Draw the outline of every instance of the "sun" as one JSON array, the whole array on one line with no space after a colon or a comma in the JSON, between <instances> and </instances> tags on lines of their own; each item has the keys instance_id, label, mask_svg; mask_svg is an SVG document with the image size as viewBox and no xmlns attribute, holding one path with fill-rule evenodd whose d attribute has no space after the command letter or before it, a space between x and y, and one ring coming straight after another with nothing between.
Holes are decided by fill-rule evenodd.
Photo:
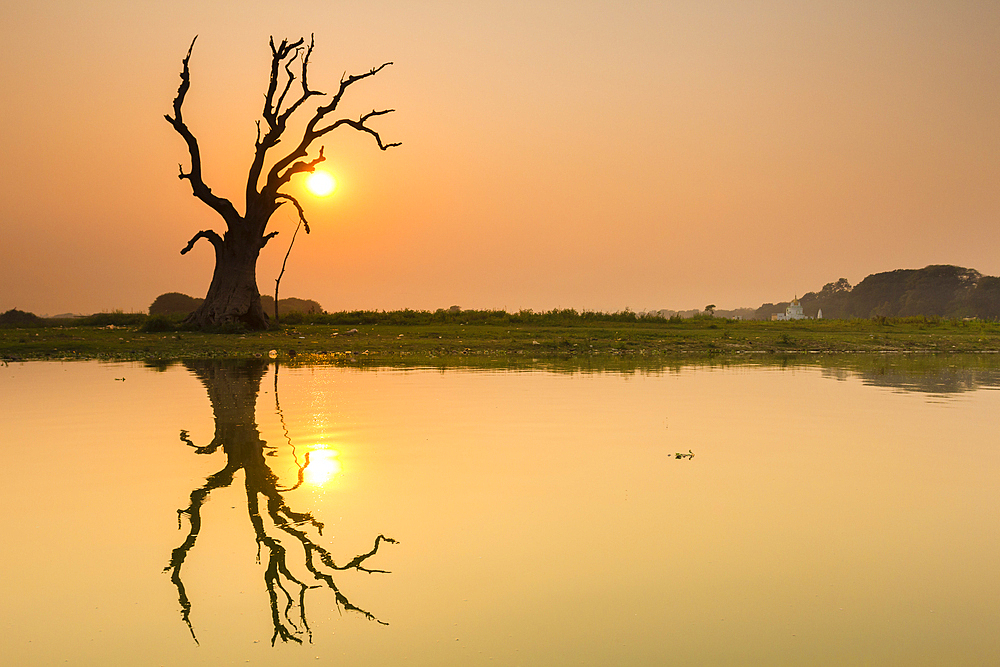
<instances>
[{"instance_id":1,"label":"sun","mask_svg":"<svg viewBox=\"0 0 1000 667\"><path fill-rule=\"evenodd\" d=\"M314 196L323 197L330 195L336 187L336 182L330 173L320 170L316 170L307 177L306 182L306 187Z\"/></svg>"},{"instance_id":2,"label":"sun","mask_svg":"<svg viewBox=\"0 0 1000 667\"><path fill-rule=\"evenodd\" d=\"M304 469L303 478L306 482L314 486L321 487L334 478L342 469L338 456L338 451L321 447L310 450L311 457L308 466Z\"/></svg>"}]
</instances>

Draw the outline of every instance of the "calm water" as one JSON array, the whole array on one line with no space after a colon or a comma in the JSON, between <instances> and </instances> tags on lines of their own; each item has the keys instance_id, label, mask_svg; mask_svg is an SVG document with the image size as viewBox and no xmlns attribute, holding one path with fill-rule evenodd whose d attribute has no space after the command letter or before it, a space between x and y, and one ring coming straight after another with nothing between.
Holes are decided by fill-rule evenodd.
<instances>
[{"instance_id":1,"label":"calm water","mask_svg":"<svg viewBox=\"0 0 1000 667\"><path fill-rule=\"evenodd\" d=\"M995 373L944 368L913 374L812 368L690 367L646 374L342 369L198 364L155 370L136 365L37 362L0 367L0 436L6 477L2 492L3 652L7 665L154 665L1000 665L1000 445L996 429L1000 403Z\"/></svg>"}]
</instances>

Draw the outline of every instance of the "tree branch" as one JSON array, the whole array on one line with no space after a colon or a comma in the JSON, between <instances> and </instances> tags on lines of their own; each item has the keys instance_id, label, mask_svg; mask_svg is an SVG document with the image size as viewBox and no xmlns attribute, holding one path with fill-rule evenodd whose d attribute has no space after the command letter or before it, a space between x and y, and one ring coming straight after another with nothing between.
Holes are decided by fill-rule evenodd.
<instances>
[{"instance_id":1,"label":"tree branch","mask_svg":"<svg viewBox=\"0 0 1000 667\"><path fill-rule=\"evenodd\" d=\"M385 144L378 133L365 125L365 122L372 117L383 115L394 112L393 108L385 110L375 110L363 115L356 121L349 119L341 119L324 128L314 131L317 137L324 135L334 130L343 125L347 125L359 131L366 132L374 136L380 149L384 151L392 147L400 146L402 142L394 142Z\"/></svg>"},{"instance_id":2,"label":"tree branch","mask_svg":"<svg viewBox=\"0 0 1000 667\"><path fill-rule=\"evenodd\" d=\"M278 193L275 198L286 200L293 204L298 213L300 222L301 222L307 234L310 233L309 223L305 217L304 210L298 201L290 195L282 193Z\"/></svg>"},{"instance_id":3,"label":"tree branch","mask_svg":"<svg viewBox=\"0 0 1000 667\"><path fill-rule=\"evenodd\" d=\"M262 115L267 124L268 131L261 137L259 126L254 158L249 171L246 190L247 205L249 209L251 200L259 194L257 189L268 151L280 142L280 137L286 130L288 119L309 97L325 94L319 91L310 90L308 86L308 65L314 46L314 39L311 35L309 46L304 48L304 38L291 43L284 39L279 46L275 46L273 36L270 41L272 56L269 84L265 99ZM281 108L296 78L291 67L300 56L299 78L301 82L302 91L299 97L285 109ZM282 68L285 73L285 83L279 95L278 90Z\"/></svg>"},{"instance_id":4,"label":"tree branch","mask_svg":"<svg viewBox=\"0 0 1000 667\"><path fill-rule=\"evenodd\" d=\"M308 65L314 46L314 39L311 34L309 46L305 49L305 53L302 57L301 61L300 74L302 92L299 98L283 112L280 111L280 105L284 98L284 94L275 110L276 113L280 112L278 119L283 129L288 119L309 97L317 95L325 95L322 92L309 89L307 80L308 74ZM286 88L286 92L295 78L290 69L291 66L297 56L301 53L303 49L299 48L296 53L286 66L286 71L289 79ZM303 41L299 39L299 44Z\"/></svg>"},{"instance_id":5,"label":"tree branch","mask_svg":"<svg viewBox=\"0 0 1000 667\"><path fill-rule=\"evenodd\" d=\"M229 224L240 218L231 202L224 198L214 195L202 178L202 163L198 141L183 120L182 111L183 103L190 88L190 74L189 63L197 36L192 41L188 51L182 61L181 82L172 104L173 116L167 113L164 117L184 140L191 158L191 170L187 173L180 169L179 178L189 181L194 195L218 213Z\"/></svg>"},{"instance_id":6,"label":"tree branch","mask_svg":"<svg viewBox=\"0 0 1000 667\"><path fill-rule=\"evenodd\" d=\"M317 114L320 118L335 110L338 106L347 88L356 82L375 75L388 66L394 64L390 61L359 75L352 75L348 77L342 77L338 91L327 105L321 107L317 110Z\"/></svg>"},{"instance_id":7,"label":"tree branch","mask_svg":"<svg viewBox=\"0 0 1000 667\"><path fill-rule=\"evenodd\" d=\"M281 107L290 88L296 77L291 70L291 68L302 49L296 49L292 55L283 66L286 73L286 83L277 101L274 106L273 111L275 114L279 113Z\"/></svg>"},{"instance_id":8,"label":"tree branch","mask_svg":"<svg viewBox=\"0 0 1000 667\"><path fill-rule=\"evenodd\" d=\"M188 253L199 239L203 238L209 240L214 246L216 253L221 252L223 245L223 239L214 230L202 230L193 236L185 248L181 250L181 255Z\"/></svg>"},{"instance_id":9,"label":"tree branch","mask_svg":"<svg viewBox=\"0 0 1000 667\"><path fill-rule=\"evenodd\" d=\"M286 169L285 173L282 176L282 183L287 183L296 173L314 173L316 165L325 161L324 151L325 147L321 145L318 157L312 160L306 161L300 161L296 162ZM279 192L275 197L280 197L285 196ZM309 234L308 224L306 230Z\"/></svg>"},{"instance_id":10,"label":"tree branch","mask_svg":"<svg viewBox=\"0 0 1000 667\"><path fill-rule=\"evenodd\" d=\"M265 189L275 194L280 187L289 181L294 174L309 170L306 163L295 161L306 156L311 144L319 138L339 127L346 125L356 130L371 134L376 139L378 146L382 150L401 145L401 142L384 143L378 132L367 126L366 122L371 118L391 113L392 109L373 111L363 115L357 120L343 118L323 127L320 127L328 115L335 111L349 86L374 75L393 63L387 62L362 74L342 77L338 90L328 104L318 107L312 118L308 121L298 146L283 158L273 165L269 172Z\"/></svg>"}]
</instances>

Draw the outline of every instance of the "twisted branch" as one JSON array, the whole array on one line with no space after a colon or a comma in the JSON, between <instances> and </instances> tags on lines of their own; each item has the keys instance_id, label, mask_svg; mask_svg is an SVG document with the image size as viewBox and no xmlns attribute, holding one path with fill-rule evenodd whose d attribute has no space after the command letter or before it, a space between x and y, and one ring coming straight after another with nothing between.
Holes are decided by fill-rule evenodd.
<instances>
[{"instance_id":1,"label":"twisted branch","mask_svg":"<svg viewBox=\"0 0 1000 667\"><path fill-rule=\"evenodd\" d=\"M300 203L293 196L282 193L277 193L276 198L285 200L292 203L298 213L300 222L304 228L307 234L310 233L310 228L307 220L305 216L304 210Z\"/></svg>"},{"instance_id":2,"label":"twisted branch","mask_svg":"<svg viewBox=\"0 0 1000 667\"><path fill-rule=\"evenodd\" d=\"M259 124L254 157L248 176L246 194L248 204L260 194L257 189L268 151L280 142L281 135L285 132L289 118L309 97L326 94L308 88L308 65L314 46L314 39L311 35L309 45L305 48L303 37L290 44L286 38L276 47L273 37L269 41L272 54L269 83L262 112L262 116L268 127L267 132L261 137ZM297 59L300 63L299 70L299 78L301 82L301 92L298 98L282 111L282 107L296 77L292 68ZM278 90L282 69L285 74L285 83L279 95Z\"/></svg>"},{"instance_id":3,"label":"twisted branch","mask_svg":"<svg viewBox=\"0 0 1000 667\"><path fill-rule=\"evenodd\" d=\"M191 170L186 174L181 166L179 170L179 178L189 181L194 195L218 213L229 224L240 218L232 203L224 198L214 195L203 179L200 149L197 139L183 120L182 107L190 86L190 74L189 63L197 36L192 41L188 51L182 61L181 82L172 104L173 116L167 113L164 117L184 140L191 158Z\"/></svg>"},{"instance_id":4,"label":"twisted branch","mask_svg":"<svg viewBox=\"0 0 1000 667\"><path fill-rule=\"evenodd\" d=\"M219 234L212 230L201 230L191 238L185 248L181 250L180 254L187 254L198 240L204 238L211 242L215 249L217 254L221 251L224 243L222 238Z\"/></svg>"}]
</instances>

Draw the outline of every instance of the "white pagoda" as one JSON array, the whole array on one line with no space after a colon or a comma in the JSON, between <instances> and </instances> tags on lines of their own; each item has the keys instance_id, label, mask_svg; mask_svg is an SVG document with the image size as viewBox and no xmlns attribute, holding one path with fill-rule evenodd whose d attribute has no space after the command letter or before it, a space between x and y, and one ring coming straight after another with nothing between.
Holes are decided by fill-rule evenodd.
<instances>
[{"instance_id":1,"label":"white pagoda","mask_svg":"<svg viewBox=\"0 0 1000 667\"><path fill-rule=\"evenodd\" d=\"M773 314L771 318L773 320L788 320L811 319L806 316L800 303L796 296L786 308L785 314Z\"/></svg>"}]
</instances>

